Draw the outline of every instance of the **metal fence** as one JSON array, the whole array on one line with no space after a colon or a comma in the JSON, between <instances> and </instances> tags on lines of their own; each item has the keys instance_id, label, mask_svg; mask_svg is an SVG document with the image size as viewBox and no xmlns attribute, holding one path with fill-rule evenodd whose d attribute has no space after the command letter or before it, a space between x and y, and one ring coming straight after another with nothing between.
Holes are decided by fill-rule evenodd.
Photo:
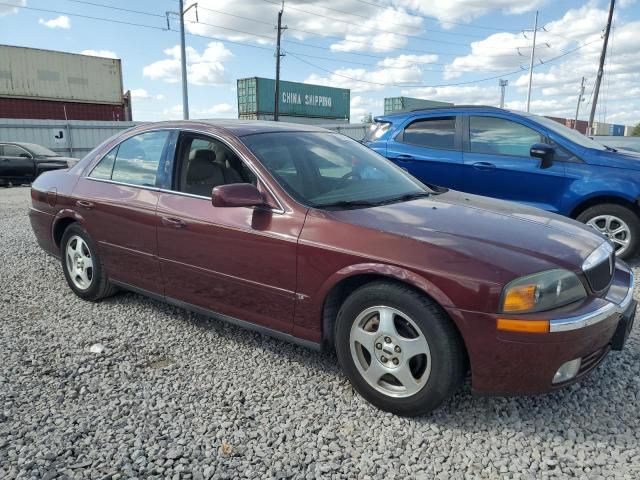
<instances>
[{"instance_id":1,"label":"metal fence","mask_svg":"<svg viewBox=\"0 0 640 480\"><path fill-rule=\"evenodd\" d=\"M0 142L6 141L25 142L40 144L62 155L81 158L103 141L121 131L139 123L133 122L44 120L0 119ZM368 124L349 124L339 125L318 125L337 132L359 141L364 138Z\"/></svg>"},{"instance_id":2,"label":"metal fence","mask_svg":"<svg viewBox=\"0 0 640 480\"><path fill-rule=\"evenodd\" d=\"M4 141L25 142L40 144L62 155L81 158L103 141L121 131L137 124L134 122L54 120L7 119L0 119L0 142Z\"/></svg>"}]
</instances>

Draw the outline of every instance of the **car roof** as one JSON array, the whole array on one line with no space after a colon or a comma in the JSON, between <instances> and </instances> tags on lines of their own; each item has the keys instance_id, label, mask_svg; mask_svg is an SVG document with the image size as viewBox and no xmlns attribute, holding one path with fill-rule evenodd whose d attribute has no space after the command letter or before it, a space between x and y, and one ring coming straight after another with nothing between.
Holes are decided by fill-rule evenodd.
<instances>
[{"instance_id":1,"label":"car roof","mask_svg":"<svg viewBox=\"0 0 640 480\"><path fill-rule=\"evenodd\" d=\"M383 118L387 119L398 118L425 113L444 111L449 112L503 112L515 114L523 116L530 116L532 115L525 112L503 109L494 106L478 105L445 105L443 106L437 106L426 108L416 109L409 111L393 113L378 116L375 118Z\"/></svg>"},{"instance_id":2,"label":"car roof","mask_svg":"<svg viewBox=\"0 0 640 480\"><path fill-rule=\"evenodd\" d=\"M282 122L254 120L218 119L213 119L209 120L190 120L176 121L156 122L146 125L152 125L156 128L165 125L175 128L184 128L186 129L207 126L225 130L236 136L241 136L262 133L289 132L321 132L336 133L327 129L311 125Z\"/></svg>"},{"instance_id":3,"label":"car roof","mask_svg":"<svg viewBox=\"0 0 640 480\"><path fill-rule=\"evenodd\" d=\"M13 145L21 147L27 150L31 150L34 146L39 147L40 147L40 145L32 143L26 142L4 141L0 141L0 144L7 145Z\"/></svg>"}]
</instances>

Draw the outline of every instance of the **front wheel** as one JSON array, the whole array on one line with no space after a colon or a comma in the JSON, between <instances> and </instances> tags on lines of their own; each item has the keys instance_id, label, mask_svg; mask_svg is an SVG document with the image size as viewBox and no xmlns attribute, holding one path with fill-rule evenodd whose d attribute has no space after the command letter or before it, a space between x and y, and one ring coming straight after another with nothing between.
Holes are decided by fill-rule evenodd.
<instances>
[{"instance_id":1,"label":"front wheel","mask_svg":"<svg viewBox=\"0 0 640 480\"><path fill-rule=\"evenodd\" d=\"M591 207L587 209L578 216L577 220L582 222L592 227L608 238L614 245L616 254L619 258L626 259L633 255L637 249L640 239L640 220L635 212L623 206L614 204L604 204Z\"/></svg>"},{"instance_id":2,"label":"front wheel","mask_svg":"<svg viewBox=\"0 0 640 480\"><path fill-rule=\"evenodd\" d=\"M390 282L380 281L363 286L351 294L343 304L338 314L335 332L335 346L339 362L355 389L366 399L380 409L404 416L414 416L428 413L437 407L460 386L465 372L466 358L460 337L451 321L438 305L423 295L407 287Z\"/></svg>"}]
</instances>

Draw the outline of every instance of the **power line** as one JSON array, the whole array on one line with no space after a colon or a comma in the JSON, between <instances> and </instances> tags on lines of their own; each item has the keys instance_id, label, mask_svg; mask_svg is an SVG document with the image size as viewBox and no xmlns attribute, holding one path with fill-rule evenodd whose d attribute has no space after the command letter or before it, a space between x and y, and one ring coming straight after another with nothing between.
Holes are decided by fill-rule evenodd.
<instances>
[{"instance_id":1,"label":"power line","mask_svg":"<svg viewBox=\"0 0 640 480\"><path fill-rule=\"evenodd\" d=\"M307 61L289 52L291 56L304 63L317 69L352 81L380 86L388 86L410 88L416 88L431 87L429 88L442 87L459 86L483 82L507 76L511 76L522 72L522 70L518 70L481 79L445 84L439 84L429 85L423 84L417 85L405 84L385 83L375 82L353 78L324 68ZM545 61L545 63L533 65L533 69L555 61L583 48L597 41L596 39L594 41L583 44L562 54Z\"/></svg>"}]
</instances>

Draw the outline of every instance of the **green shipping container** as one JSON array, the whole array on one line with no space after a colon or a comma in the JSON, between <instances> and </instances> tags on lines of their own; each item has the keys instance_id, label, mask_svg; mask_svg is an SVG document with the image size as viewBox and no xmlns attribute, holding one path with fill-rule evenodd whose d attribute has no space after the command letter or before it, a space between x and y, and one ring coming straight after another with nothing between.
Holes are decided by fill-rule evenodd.
<instances>
[{"instance_id":1,"label":"green shipping container","mask_svg":"<svg viewBox=\"0 0 640 480\"><path fill-rule=\"evenodd\" d=\"M279 108L279 113L284 116L292 116L331 119L350 119L350 90L294 82L280 81ZM238 112L240 118L247 118L254 115L274 115L275 80L257 77L237 79Z\"/></svg>"},{"instance_id":2,"label":"green shipping container","mask_svg":"<svg viewBox=\"0 0 640 480\"><path fill-rule=\"evenodd\" d=\"M436 101L407 97L393 97L384 99L384 115L388 114L402 112L406 112L414 110L432 108L437 107L450 106L454 103Z\"/></svg>"}]
</instances>

